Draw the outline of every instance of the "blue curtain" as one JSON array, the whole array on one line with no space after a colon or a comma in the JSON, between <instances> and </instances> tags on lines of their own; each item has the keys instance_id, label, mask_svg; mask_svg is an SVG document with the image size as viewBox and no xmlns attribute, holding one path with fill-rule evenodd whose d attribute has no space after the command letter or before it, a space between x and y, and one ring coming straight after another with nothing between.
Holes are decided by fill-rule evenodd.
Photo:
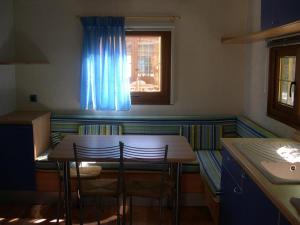
<instances>
[{"instance_id":1,"label":"blue curtain","mask_svg":"<svg viewBox=\"0 0 300 225\"><path fill-rule=\"evenodd\" d=\"M126 47L124 23L124 17L85 17L81 19L84 31L82 61L81 86L81 99L80 101L82 109L105 110L129 110L131 106L130 89L129 79L126 66Z\"/></svg>"}]
</instances>

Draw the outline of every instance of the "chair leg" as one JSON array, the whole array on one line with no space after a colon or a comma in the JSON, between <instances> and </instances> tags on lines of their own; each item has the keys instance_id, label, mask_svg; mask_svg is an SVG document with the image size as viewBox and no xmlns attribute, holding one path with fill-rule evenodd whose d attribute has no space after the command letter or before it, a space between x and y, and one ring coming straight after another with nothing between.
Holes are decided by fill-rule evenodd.
<instances>
[{"instance_id":1,"label":"chair leg","mask_svg":"<svg viewBox=\"0 0 300 225\"><path fill-rule=\"evenodd\" d=\"M123 200L123 215L122 224L125 225L126 223L126 196L124 193Z\"/></svg>"},{"instance_id":2,"label":"chair leg","mask_svg":"<svg viewBox=\"0 0 300 225\"><path fill-rule=\"evenodd\" d=\"M97 213L96 211L97 216L96 214L97 218L97 225L100 225L101 217L101 212L100 214L101 208L101 201L100 197L97 197L96 202L96 207L97 211L96 209Z\"/></svg>"},{"instance_id":3,"label":"chair leg","mask_svg":"<svg viewBox=\"0 0 300 225\"><path fill-rule=\"evenodd\" d=\"M57 207L57 220L56 224L59 224L60 214L60 210L62 199L62 183L60 178L59 185L59 193Z\"/></svg>"},{"instance_id":4,"label":"chair leg","mask_svg":"<svg viewBox=\"0 0 300 225\"><path fill-rule=\"evenodd\" d=\"M120 200L118 195L116 198L117 212L117 225L121 225L120 222Z\"/></svg>"},{"instance_id":5,"label":"chair leg","mask_svg":"<svg viewBox=\"0 0 300 225\"><path fill-rule=\"evenodd\" d=\"M80 225L83 225L83 198L82 200L80 195L78 198L79 200L79 207L80 221Z\"/></svg>"},{"instance_id":6,"label":"chair leg","mask_svg":"<svg viewBox=\"0 0 300 225\"><path fill-rule=\"evenodd\" d=\"M133 199L131 195L130 197L130 204L129 208L130 212L130 225L132 225L132 220L133 222L132 216L133 218Z\"/></svg>"},{"instance_id":7,"label":"chair leg","mask_svg":"<svg viewBox=\"0 0 300 225\"><path fill-rule=\"evenodd\" d=\"M159 219L159 224L162 225L162 200L163 199L159 198L159 212L160 210L159 214L160 212Z\"/></svg>"}]
</instances>

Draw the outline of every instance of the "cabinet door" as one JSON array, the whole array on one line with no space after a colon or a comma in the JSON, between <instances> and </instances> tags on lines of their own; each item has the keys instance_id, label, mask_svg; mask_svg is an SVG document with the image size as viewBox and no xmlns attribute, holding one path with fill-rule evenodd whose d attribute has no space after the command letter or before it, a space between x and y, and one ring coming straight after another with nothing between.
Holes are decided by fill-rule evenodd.
<instances>
[{"instance_id":1,"label":"cabinet door","mask_svg":"<svg viewBox=\"0 0 300 225\"><path fill-rule=\"evenodd\" d=\"M289 222L281 213L280 215L280 221L279 225L291 225L291 223L289 223Z\"/></svg>"},{"instance_id":2,"label":"cabinet door","mask_svg":"<svg viewBox=\"0 0 300 225\"><path fill-rule=\"evenodd\" d=\"M276 17L275 13L276 15L275 8L273 2L274 0L261 0L261 29L263 30L268 29L277 25L273 24ZM278 0L275 0L276 1Z\"/></svg>"},{"instance_id":3,"label":"cabinet door","mask_svg":"<svg viewBox=\"0 0 300 225\"><path fill-rule=\"evenodd\" d=\"M246 219L244 224L247 225L267 225L265 224L272 225L277 225L279 220L279 214L278 210L266 196L260 189L251 179L246 173L242 177L242 184L244 192L242 203L245 204L245 209L249 214Z\"/></svg>"},{"instance_id":4,"label":"cabinet door","mask_svg":"<svg viewBox=\"0 0 300 225\"><path fill-rule=\"evenodd\" d=\"M242 206L241 208L242 196L243 192L239 186L234 179L233 179L231 174L223 167L222 168L221 186L220 207L220 224L223 225L239 225L243 224L244 216L244 211Z\"/></svg>"},{"instance_id":5,"label":"cabinet door","mask_svg":"<svg viewBox=\"0 0 300 225\"><path fill-rule=\"evenodd\" d=\"M224 148L222 150L222 165L228 172L229 170L230 175L232 175L232 177L240 186L240 181L242 173L242 169L241 168L238 164L233 158L228 151Z\"/></svg>"},{"instance_id":6,"label":"cabinet door","mask_svg":"<svg viewBox=\"0 0 300 225\"><path fill-rule=\"evenodd\" d=\"M278 21L277 20L278 25L283 25L300 19L300 1L298 0L274 0L275 7L277 19Z\"/></svg>"},{"instance_id":7,"label":"cabinet door","mask_svg":"<svg viewBox=\"0 0 300 225\"><path fill-rule=\"evenodd\" d=\"M299 12L300 5L300 1L298 0L262 0L261 3L261 29L267 29L296 21L300 19L300 10Z\"/></svg>"},{"instance_id":8,"label":"cabinet door","mask_svg":"<svg viewBox=\"0 0 300 225\"><path fill-rule=\"evenodd\" d=\"M243 204L241 204L243 197L243 191L241 185L241 179L242 169L235 161L224 147L222 150L222 164L221 185L220 208L220 217L221 225L239 225L244 224L245 216L245 212Z\"/></svg>"},{"instance_id":9,"label":"cabinet door","mask_svg":"<svg viewBox=\"0 0 300 225\"><path fill-rule=\"evenodd\" d=\"M0 151L0 180L1 178L0 186L0 190L35 190L35 166L33 154L34 150L33 141L33 135L32 126L28 125L0 125L1 146Z\"/></svg>"}]
</instances>

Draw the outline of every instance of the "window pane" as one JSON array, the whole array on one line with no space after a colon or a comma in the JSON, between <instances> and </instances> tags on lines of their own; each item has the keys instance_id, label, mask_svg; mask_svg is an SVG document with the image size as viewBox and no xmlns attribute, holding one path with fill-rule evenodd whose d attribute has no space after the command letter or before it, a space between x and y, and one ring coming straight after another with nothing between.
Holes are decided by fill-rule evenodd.
<instances>
[{"instance_id":1,"label":"window pane","mask_svg":"<svg viewBox=\"0 0 300 225\"><path fill-rule=\"evenodd\" d=\"M294 56L286 56L280 58L279 82L278 97L278 102L291 106L294 106L294 99L295 87L291 87L293 81L294 83L295 79L296 58L295 56Z\"/></svg>"},{"instance_id":2,"label":"window pane","mask_svg":"<svg viewBox=\"0 0 300 225\"><path fill-rule=\"evenodd\" d=\"M130 78L131 92L161 92L161 36L144 36L126 36L128 71Z\"/></svg>"}]
</instances>

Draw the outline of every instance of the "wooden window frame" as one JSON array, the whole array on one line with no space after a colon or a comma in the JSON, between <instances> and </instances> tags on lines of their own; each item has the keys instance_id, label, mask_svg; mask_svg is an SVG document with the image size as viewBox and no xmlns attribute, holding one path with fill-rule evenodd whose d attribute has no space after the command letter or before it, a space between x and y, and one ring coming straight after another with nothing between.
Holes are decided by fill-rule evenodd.
<instances>
[{"instance_id":1,"label":"wooden window frame","mask_svg":"<svg viewBox=\"0 0 300 225\"><path fill-rule=\"evenodd\" d=\"M139 36L143 35L152 36L161 36L161 92L131 92L131 100L132 104L137 105L169 105L171 101L170 102L171 92L171 31L127 31L125 36Z\"/></svg>"},{"instance_id":2,"label":"wooden window frame","mask_svg":"<svg viewBox=\"0 0 300 225\"><path fill-rule=\"evenodd\" d=\"M298 129L300 128L300 45L298 44L296 45L285 46L277 47L273 47L270 49L269 66L269 72L268 95L268 100L267 115L272 118L279 121ZM279 103L278 100L279 80L280 60L279 62L281 56L296 56L296 62L295 79L296 85L294 86L295 90L294 97L294 107L290 106Z\"/></svg>"}]
</instances>

